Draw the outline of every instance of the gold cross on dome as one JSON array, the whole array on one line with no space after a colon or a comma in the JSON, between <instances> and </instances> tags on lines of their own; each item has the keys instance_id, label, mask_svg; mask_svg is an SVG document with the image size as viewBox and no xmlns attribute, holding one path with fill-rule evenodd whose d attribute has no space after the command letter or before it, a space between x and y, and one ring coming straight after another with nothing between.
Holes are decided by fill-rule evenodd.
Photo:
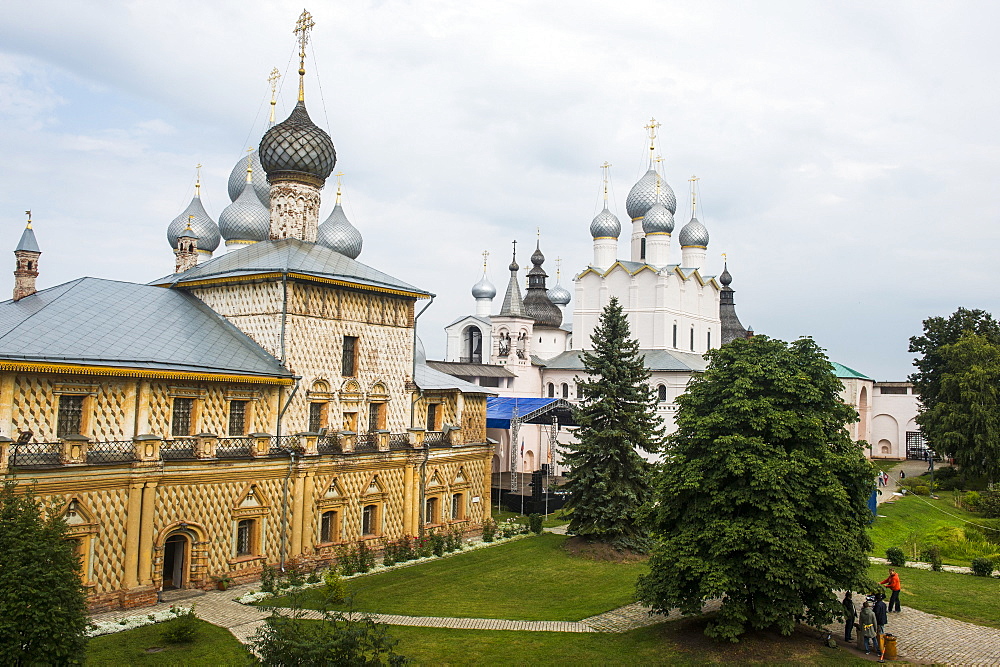
<instances>
[{"instance_id":1,"label":"gold cross on dome","mask_svg":"<svg viewBox=\"0 0 1000 667\"><path fill-rule=\"evenodd\" d=\"M696 184L700 179L693 174L692 177L688 179L691 184L692 211L692 217L695 217L696 201Z\"/></svg>"},{"instance_id":2,"label":"gold cross on dome","mask_svg":"<svg viewBox=\"0 0 1000 667\"><path fill-rule=\"evenodd\" d=\"M268 81L271 88L272 100L273 100L275 96L278 83L281 77L281 73L279 72L278 68L274 67L271 71L268 77Z\"/></svg>"},{"instance_id":3,"label":"gold cross on dome","mask_svg":"<svg viewBox=\"0 0 1000 667\"><path fill-rule=\"evenodd\" d=\"M488 250L484 250L482 254L483 260L483 264L484 272L485 272L487 265L487 260L489 255L489 251Z\"/></svg>"},{"instance_id":4,"label":"gold cross on dome","mask_svg":"<svg viewBox=\"0 0 1000 667\"><path fill-rule=\"evenodd\" d=\"M612 165L606 160L600 167L602 169L603 195L605 204L605 208L607 207L608 195L609 169Z\"/></svg>"},{"instance_id":5,"label":"gold cross on dome","mask_svg":"<svg viewBox=\"0 0 1000 667\"><path fill-rule=\"evenodd\" d=\"M25 212L27 216L27 228L31 229L32 221L31 216L31 212L30 210L26 210Z\"/></svg>"},{"instance_id":6,"label":"gold cross on dome","mask_svg":"<svg viewBox=\"0 0 1000 667\"><path fill-rule=\"evenodd\" d=\"M561 258L557 256L556 260L557 272L557 283L558 283L561 271Z\"/></svg>"},{"instance_id":7,"label":"gold cross on dome","mask_svg":"<svg viewBox=\"0 0 1000 667\"><path fill-rule=\"evenodd\" d=\"M300 47L300 57L305 58L305 50L309 37L309 33L315 24L310 13L305 8L297 21L293 33L296 34Z\"/></svg>"},{"instance_id":8,"label":"gold cross on dome","mask_svg":"<svg viewBox=\"0 0 1000 667\"><path fill-rule=\"evenodd\" d=\"M650 141L650 149L651 151L655 149L656 130L662 125L655 120L652 116L648 124L644 126L648 133Z\"/></svg>"},{"instance_id":9,"label":"gold cross on dome","mask_svg":"<svg viewBox=\"0 0 1000 667\"><path fill-rule=\"evenodd\" d=\"M342 191L342 177L344 174L344 172L339 172L334 175L337 177L337 189L335 203L340 203Z\"/></svg>"},{"instance_id":10,"label":"gold cross on dome","mask_svg":"<svg viewBox=\"0 0 1000 667\"><path fill-rule=\"evenodd\" d=\"M202 164L196 164L196 193L200 198L200 169L202 168Z\"/></svg>"}]
</instances>

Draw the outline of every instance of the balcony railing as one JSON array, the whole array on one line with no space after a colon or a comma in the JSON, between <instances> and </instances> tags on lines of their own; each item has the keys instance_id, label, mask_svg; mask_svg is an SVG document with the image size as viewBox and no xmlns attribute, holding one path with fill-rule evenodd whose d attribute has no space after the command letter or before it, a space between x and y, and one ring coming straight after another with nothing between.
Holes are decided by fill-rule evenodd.
<instances>
[{"instance_id":1,"label":"balcony railing","mask_svg":"<svg viewBox=\"0 0 1000 667\"><path fill-rule=\"evenodd\" d=\"M67 465L108 465L140 463L145 465L159 461L189 461L211 459L239 459L287 457L292 450L305 454L312 445L311 439L316 438L313 454L346 456L377 453L382 442L382 452L407 450L414 446L435 447L451 447L449 438L439 431L426 432L411 446L411 433L389 433L382 431L343 436L338 433L285 435L278 437L265 435L232 437L217 437L213 435L204 435L161 440L155 436L140 436L134 440L91 441L81 436L70 436L61 441L0 444L9 449L8 468L51 468ZM269 447L263 447L260 440L265 437L269 440ZM349 446L356 437L353 448Z\"/></svg>"}]
</instances>

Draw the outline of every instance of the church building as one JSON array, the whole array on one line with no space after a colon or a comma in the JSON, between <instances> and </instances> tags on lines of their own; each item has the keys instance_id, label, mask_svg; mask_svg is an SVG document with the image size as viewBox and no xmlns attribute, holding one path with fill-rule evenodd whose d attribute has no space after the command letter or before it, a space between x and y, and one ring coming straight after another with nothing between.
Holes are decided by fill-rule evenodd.
<instances>
[{"instance_id":1,"label":"church building","mask_svg":"<svg viewBox=\"0 0 1000 667\"><path fill-rule=\"evenodd\" d=\"M215 223L200 202L200 182L189 207L169 225L167 234L175 259L175 272L140 284L85 277L38 291L40 250L30 219L17 247L14 299L0 303L0 471L65 515L83 565L83 575L94 609L146 605L176 589L213 587L217 580L255 580L265 565L313 567L331 560L342 546L363 541L376 551L388 540L432 530L475 534L489 515L489 469L492 452L485 430L487 389L427 367L416 346L415 309L432 294L357 261L362 245L360 233L345 218L338 196L328 220L320 223L321 193L338 160L330 135L311 121L304 102L305 47L312 21L305 11L297 24L300 52L298 103L285 121L271 124L256 149L239 163L229 184L233 201ZM217 254L222 239L228 252Z\"/></svg>"}]
</instances>

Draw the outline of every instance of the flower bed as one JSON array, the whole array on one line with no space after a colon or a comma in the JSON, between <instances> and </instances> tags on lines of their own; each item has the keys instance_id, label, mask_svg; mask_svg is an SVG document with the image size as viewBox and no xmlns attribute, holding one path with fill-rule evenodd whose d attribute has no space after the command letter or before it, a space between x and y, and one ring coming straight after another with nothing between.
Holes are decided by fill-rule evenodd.
<instances>
[{"instance_id":1,"label":"flower bed","mask_svg":"<svg viewBox=\"0 0 1000 667\"><path fill-rule=\"evenodd\" d=\"M182 613L188 613L192 607L180 607L172 606L167 610L141 615L130 616L114 621L93 622L89 624L86 633L88 637L95 637L110 634L170 620Z\"/></svg>"},{"instance_id":2,"label":"flower bed","mask_svg":"<svg viewBox=\"0 0 1000 667\"><path fill-rule=\"evenodd\" d=\"M388 566L381 564L376 565L366 572L342 576L346 580L371 575L436 560L465 552L481 549L529 537L529 535L521 533L498 538L491 542L479 541L464 545L460 550L438 556L423 557L398 563ZM307 590L324 585L322 578L319 582L311 583L304 583L300 585L286 587L273 593L259 590L251 591L233 600L246 606L271 598L284 596L290 593Z\"/></svg>"}]
</instances>

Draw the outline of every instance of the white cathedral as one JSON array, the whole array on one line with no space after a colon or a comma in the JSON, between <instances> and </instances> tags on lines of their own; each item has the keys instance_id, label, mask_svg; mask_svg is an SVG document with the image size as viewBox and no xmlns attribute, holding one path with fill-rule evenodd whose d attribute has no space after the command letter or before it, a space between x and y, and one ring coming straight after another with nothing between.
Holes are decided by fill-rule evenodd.
<instances>
[{"instance_id":1,"label":"white cathedral","mask_svg":"<svg viewBox=\"0 0 1000 667\"><path fill-rule=\"evenodd\" d=\"M720 276L710 275L705 263L710 233L696 215L696 202L692 195L691 218L674 237L677 198L661 172L661 160L656 156L655 121L650 122L648 170L631 189L625 204L632 228L624 248L620 243L622 224L608 206L607 165L604 180L604 208L589 224L594 249L592 262L575 275L573 295L559 283L547 290L543 253L538 245L530 257L526 292L522 298L517 253L509 267L510 279L497 315L493 304L497 291L484 274L471 290L476 303L475 313L459 318L446 328L447 344L445 362L427 361L430 366L474 383L494 387L502 397L577 399L576 377L582 374L581 351L591 348L590 338L603 310L613 296L620 300L651 375L650 382L658 397L658 411L671 432L676 398L684 391L693 374L705 370L705 351L749 334L736 317L730 273L724 268ZM558 428L556 444L547 425L525 425L519 430L488 428L488 435L498 442L493 463L493 473L513 471L529 472L549 463L555 473L561 472L558 443L568 442L572 433Z\"/></svg>"}]
</instances>

